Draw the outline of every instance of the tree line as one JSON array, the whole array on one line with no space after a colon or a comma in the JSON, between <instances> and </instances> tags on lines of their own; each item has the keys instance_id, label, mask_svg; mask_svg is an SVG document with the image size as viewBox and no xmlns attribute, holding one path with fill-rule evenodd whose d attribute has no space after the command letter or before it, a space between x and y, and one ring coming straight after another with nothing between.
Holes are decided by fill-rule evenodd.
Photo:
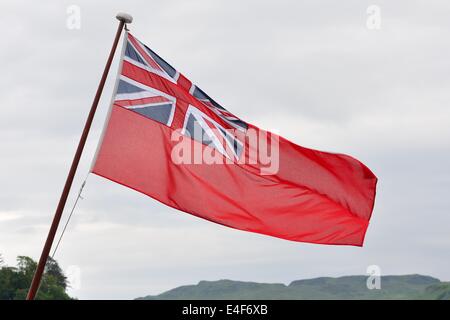
<instances>
[{"instance_id":1,"label":"tree line","mask_svg":"<svg viewBox=\"0 0 450 320\"><path fill-rule=\"evenodd\" d=\"M36 261L29 257L25 256L18 256L16 266L7 266L0 254L0 300L23 300L25 299L37 265ZM40 288L36 296L37 300L67 300L72 299L66 292L69 285L67 278L58 264L57 261L49 257L45 269Z\"/></svg>"}]
</instances>

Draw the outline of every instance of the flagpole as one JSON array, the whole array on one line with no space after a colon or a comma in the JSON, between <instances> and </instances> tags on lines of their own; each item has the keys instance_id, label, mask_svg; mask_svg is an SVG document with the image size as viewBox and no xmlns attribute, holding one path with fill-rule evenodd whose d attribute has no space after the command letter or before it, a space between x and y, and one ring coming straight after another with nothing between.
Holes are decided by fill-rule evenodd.
<instances>
[{"instance_id":1,"label":"flagpole","mask_svg":"<svg viewBox=\"0 0 450 320\"><path fill-rule=\"evenodd\" d=\"M116 17L119 21L118 27L113 44L96 93L89 113L73 160L58 205L38 264L31 284L27 296L26 300L33 300L35 297L39 288L45 267L57 230L74 178L92 123L106 80L117 46L122 31L126 23L131 23L133 18L129 15L124 13L119 13Z\"/></svg>"}]
</instances>

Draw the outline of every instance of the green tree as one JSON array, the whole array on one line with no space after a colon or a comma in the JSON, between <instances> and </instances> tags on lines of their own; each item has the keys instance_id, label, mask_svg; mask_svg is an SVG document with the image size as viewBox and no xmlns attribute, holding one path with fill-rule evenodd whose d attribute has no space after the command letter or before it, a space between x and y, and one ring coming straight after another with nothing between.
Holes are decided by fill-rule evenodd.
<instances>
[{"instance_id":1,"label":"green tree","mask_svg":"<svg viewBox=\"0 0 450 320\"><path fill-rule=\"evenodd\" d=\"M10 300L14 299L14 294L15 296L16 289L19 285L18 284L18 279L16 275L16 269L12 267L2 266L0 269L0 300Z\"/></svg>"},{"instance_id":2,"label":"green tree","mask_svg":"<svg viewBox=\"0 0 450 320\"><path fill-rule=\"evenodd\" d=\"M0 299L13 300L18 300L25 299L37 265L35 261L29 257L25 256L19 256L17 259L17 267L0 266ZM39 290L36 299L45 300L64 300L71 299L66 292L68 285L66 277L56 261L50 258L47 263Z\"/></svg>"},{"instance_id":3,"label":"green tree","mask_svg":"<svg viewBox=\"0 0 450 320\"><path fill-rule=\"evenodd\" d=\"M50 276L54 278L56 285L60 286L62 288L67 289L68 284L67 282L67 278L58 264L53 258L49 257L46 264L46 269L45 273L48 278Z\"/></svg>"}]
</instances>

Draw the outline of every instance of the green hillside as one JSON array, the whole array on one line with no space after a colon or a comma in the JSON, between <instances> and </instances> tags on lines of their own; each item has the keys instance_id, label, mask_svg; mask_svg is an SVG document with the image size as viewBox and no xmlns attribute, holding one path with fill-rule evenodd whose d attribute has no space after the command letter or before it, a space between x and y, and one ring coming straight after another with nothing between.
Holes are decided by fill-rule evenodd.
<instances>
[{"instance_id":1,"label":"green hillside","mask_svg":"<svg viewBox=\"0 0 450 320\"><path fill-rule=\"evenodd\" d=\"M268 283L245 282L228 280L210 281L201 281L196 285L181 286L158 295L137 298L143 300L151 300L155 299L166 300L189 299L195 300L222 299L238 300L243 299L346 299L354 300L363 299L450 299L450 283L441 281L433 277L420 275L403 275L399 276L383 276L381 280L381 290L368 290L366 284L367 276L346 276L337 278L325 277L294 281L288 285L277 283L272 284Z\"/></svg>"}]
</instances>

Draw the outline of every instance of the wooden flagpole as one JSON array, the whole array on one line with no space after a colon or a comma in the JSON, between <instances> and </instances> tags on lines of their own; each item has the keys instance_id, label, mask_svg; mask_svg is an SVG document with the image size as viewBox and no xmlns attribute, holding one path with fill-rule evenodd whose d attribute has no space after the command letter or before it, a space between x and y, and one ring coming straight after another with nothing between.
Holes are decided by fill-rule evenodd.
<instances>
[{"instance_id":1,"label":"wooden flagpole","mask_svg":"<svg viewBox=\"0 0 450 320\"><path fill-rule=\"evenodd\" d=\"M27 295L27 300L33 300L35 297L39 288L44 270L57 230L74 178L92 123L106 80L117 46L122 31L125 24L132 22L132 17L129 15L124 13L120 13L115 17L120 21L112 47L105 67L87 119L69 172L50 228L44 247L41 254L40 259Z\"/></svg>"}]
</instances>

